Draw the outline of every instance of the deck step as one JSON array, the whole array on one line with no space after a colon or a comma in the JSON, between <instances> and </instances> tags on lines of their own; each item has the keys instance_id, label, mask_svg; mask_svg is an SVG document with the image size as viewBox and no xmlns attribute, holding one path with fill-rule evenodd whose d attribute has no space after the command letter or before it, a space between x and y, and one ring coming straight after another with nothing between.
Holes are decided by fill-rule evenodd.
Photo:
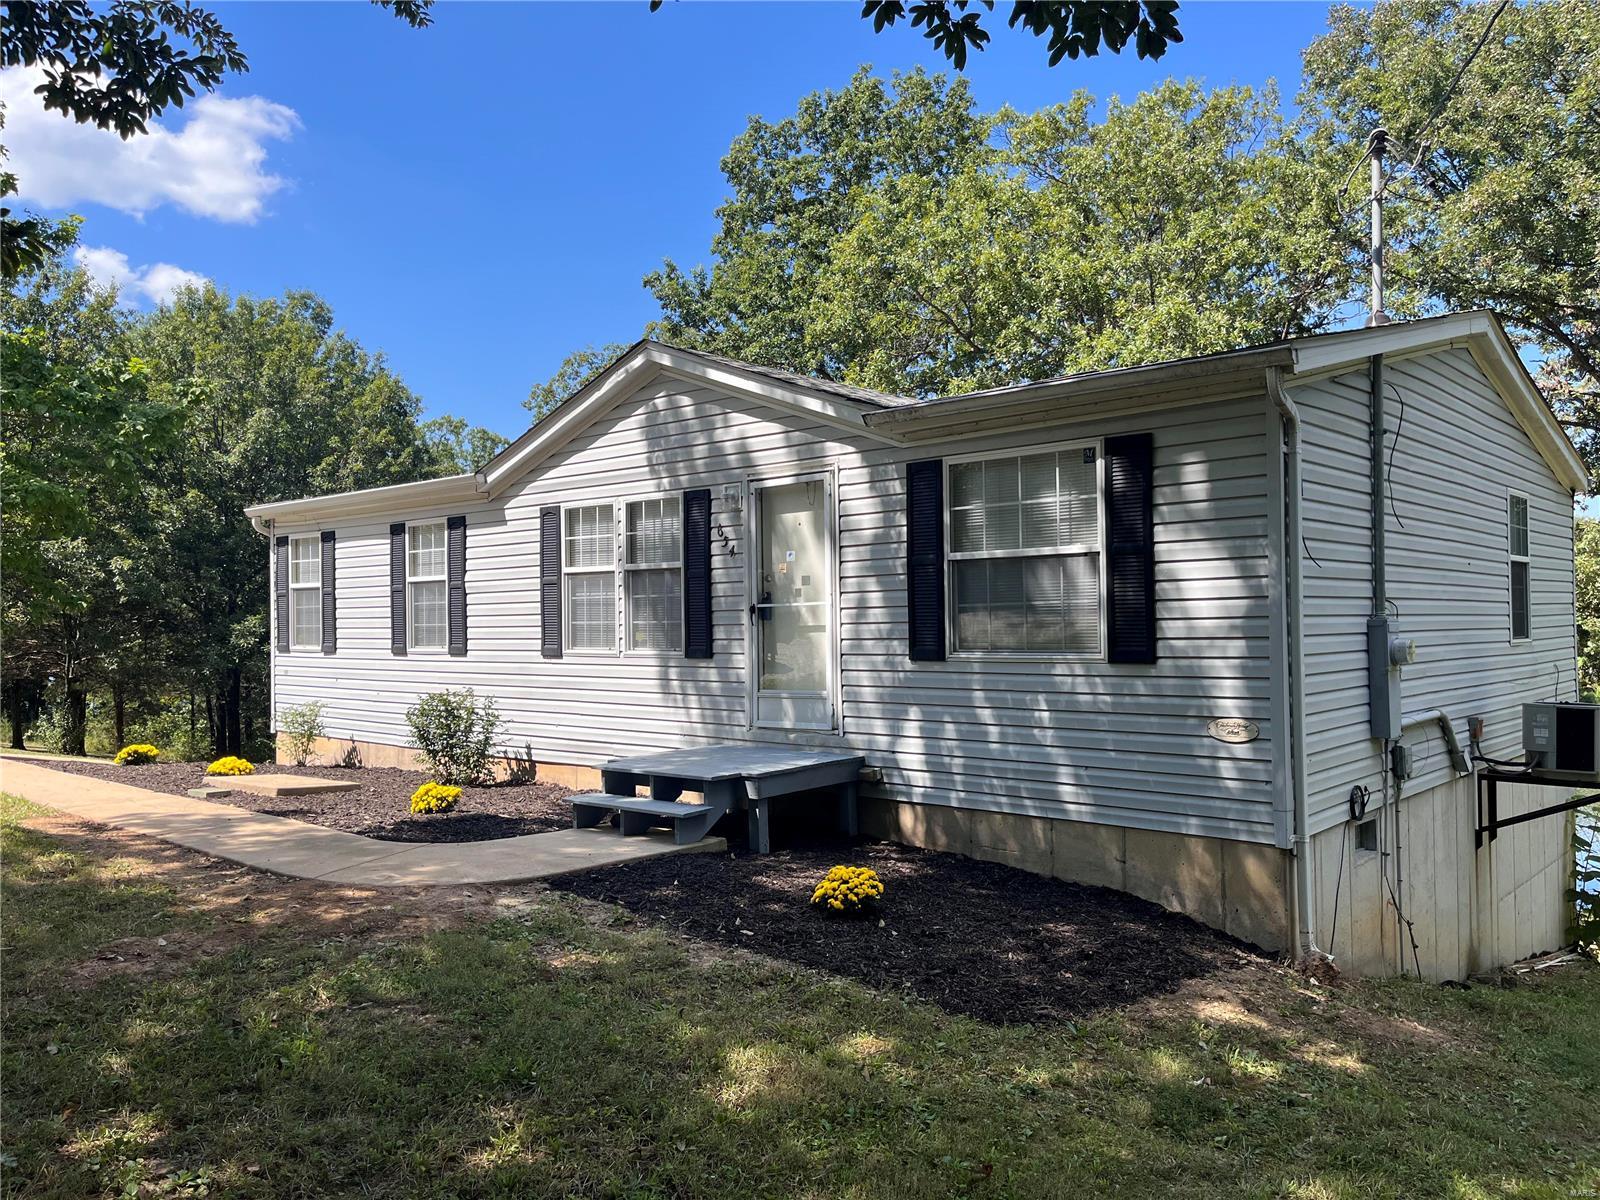
<instances>
[{"instance_id":1,"label":"deck step","mask_svg":"<svg viewBox=\"0 0 1600 1200\"><path fill-rule=\"evenodd\" d=\"M575 828L595 827L614 815L623 836L640 836L659 825L673 828L675 844L690 844L702 839L726 809L712 804L688 804L605 793L591 793L571 797Z\"/></svg>"}]
</instances>

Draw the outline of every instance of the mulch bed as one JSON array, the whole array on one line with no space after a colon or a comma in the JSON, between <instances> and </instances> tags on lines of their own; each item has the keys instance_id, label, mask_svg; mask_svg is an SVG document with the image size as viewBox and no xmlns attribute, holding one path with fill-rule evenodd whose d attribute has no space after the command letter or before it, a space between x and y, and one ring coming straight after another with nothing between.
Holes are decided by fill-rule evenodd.
<instances>
[{"instance_id":1,"label":"mulch bed","mask_svg":"<svg viewBox=\"0 0 1600 1200\"><path fill-rule=\"evenodd\" d=\"M762 856L702 853L645 860L551 880L551 886L581 896L618 904L688 936L733 945L788 962L853 978L873 988L899 990L947 1010L998 1025L1072 1021L1146 997L1175 991L1184 981L1265 961L1261 952L1187 918L1123 893L1047 879L1000 865L879 842L855 844L813 844ZM831 865L869 865L886 884L880 919L828 917L809 907L810 892Z\"/></svg>"},{"instance_id":2,"label":"mulch bed","mask_svg":"<svg viewBox=\"0 0 1600 1200\"><path fill-rule=\"evenodd\" d=\"M410 795L429 777L420 772L389 768L298 767L258 763L255 774L281 773L358 782L358 790L314 795L271 797L237 790L215 802L301 820L382 840L401 842L471 842L547 832L572 826L571 790L550 784L502 783L491 786L464 788L459 804L451 813L415 816L409 810ZM158 763L122 768L109 763L34 759L30 764L182 796L204 782L204 763Z\"/></svg>"}]
</instances>

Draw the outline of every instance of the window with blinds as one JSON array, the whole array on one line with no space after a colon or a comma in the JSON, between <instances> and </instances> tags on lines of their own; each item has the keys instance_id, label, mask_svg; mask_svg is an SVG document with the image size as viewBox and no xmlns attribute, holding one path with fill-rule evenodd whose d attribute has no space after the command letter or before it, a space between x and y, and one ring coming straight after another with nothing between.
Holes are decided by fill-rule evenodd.
<instances>
[{"instance_id":1,"label":"window with blinds","mask_svg":"<svg viewBox=\"0 0 1600 1200\"><path fill-rule=\"evenodd\" d=\"M1053 448L1044 452L948 462L948 559L954 650L1098 656L1102 651L1103 606L1100 459L1098 444Z\"/></svg>"},{"instance_id":2,"label":"window with blinds","mask_svg":"<svg viewBox=\"0 0 1600 1200\"><path fill-rule=\"evenodd\" d=\"M683 648L683 613L682 528L680 499L675 496L629 501L625 506L623 571L626 621L626 648L631 651L681 652Z\"/></svg>"}]
</instances>

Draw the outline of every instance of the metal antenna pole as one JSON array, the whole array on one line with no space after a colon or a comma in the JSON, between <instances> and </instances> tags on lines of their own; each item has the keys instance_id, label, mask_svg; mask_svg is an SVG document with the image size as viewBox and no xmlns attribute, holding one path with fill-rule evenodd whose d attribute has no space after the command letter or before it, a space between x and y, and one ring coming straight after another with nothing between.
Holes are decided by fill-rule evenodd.
<instances>
[{"instance_id":1,"label":"metal antenna pole","mask_svg":"<svg viewBox=\"0 0 1600 1200\"><path fill-rule=\"evenodd\" d=\"M1385 325L1390 320L1384 308L1384 262L1383 201L1385 181L1384 166L1388 135L1386 129L1379 127L1373 131L1369 139L1371 236L1370 249L1371 273L1371 314L1367 323L1370 326Z\"/></svg>"}]
</instances>

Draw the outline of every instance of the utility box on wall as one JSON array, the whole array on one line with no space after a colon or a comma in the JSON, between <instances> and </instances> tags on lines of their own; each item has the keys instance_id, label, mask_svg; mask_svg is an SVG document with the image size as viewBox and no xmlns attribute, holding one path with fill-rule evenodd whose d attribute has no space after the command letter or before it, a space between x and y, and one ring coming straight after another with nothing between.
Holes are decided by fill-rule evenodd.
<instances>
[{"instance_id":1,"label":"utility box on wall","mask_svg":"<svg viewBox=\"0 0 1600 1200\"><path fill-rule=\"evenodd\" d=\"M1372 737L1384 740L1398 739L1402 732L1402 704L1401 667L1415 659L1415 641L1396 635L1392 621L1387 617L1369 617L1367 628L1369 685L1370 731Z\"/></svg>"}]
</instances>

